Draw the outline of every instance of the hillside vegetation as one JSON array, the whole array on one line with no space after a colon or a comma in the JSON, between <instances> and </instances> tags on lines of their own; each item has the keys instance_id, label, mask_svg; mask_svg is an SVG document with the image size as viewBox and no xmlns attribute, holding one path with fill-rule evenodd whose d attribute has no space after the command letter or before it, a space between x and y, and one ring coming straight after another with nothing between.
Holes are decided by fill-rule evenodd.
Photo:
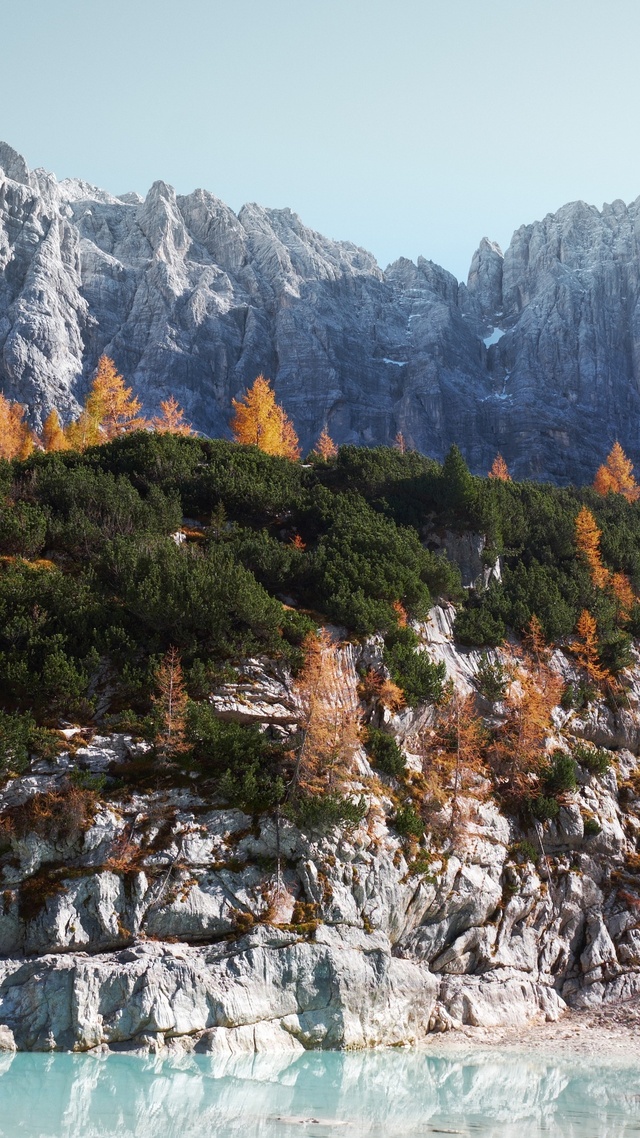
<instances>
[{"instance_id":1,"label":"hillside vegetation","mask_svg":"<svg viewBox=\"0 0 640 1138\"><path fill-rule=\"evenodd\" d=\"M300 666L302 638L320 618L340 624L354 637L381 631L386 637L391 671L420 698L420 678L403 676L414 638L405 618L422 619L437 598L458 602L457 635L466 644L497 645L511 632L521 634L535 613L549 642L571 639L583 609L595 617L601 662L614 674L625 664L630 632L640 629L640 610L634 598L623 613L614 588L594 584L592 568L576 543L576 517L586 505L600 528L601 562L611 576L625 573L633 590L640 585L640 508L622 495L471 476L455 447L442 466L423 456L391 449L341 448L336 458L300 464L234 443L140 431L86 450L33 455L0 465L0 695L4 712L30 712L42 725L71 717L89 720L130 710L146 714L158 660L172 646L177 646L194 697L243 654L263 652ZM432 549L448 530L486 535L486 561L501 557L502 580L465 596L457 566Z\"/></svg>"},{"instance_id":2,"label":"hillside vegetation","mask_svg":"<svg viewBox=\"0 0 640 1138\"><path fill-rule=\"evenodd\" d=\"M0 674L0 765L6 772L23 770L31 753L55 754L58 727L69 722L108 731L127 730L153 741L155 753L140 777L160 778L171 767L215 777L215 793L254 812L292 799L311 822L321 798L326 820L356 820L359 808L349 797L351 758L361 738L380 771L404 779L404 758L392 737L380 731L378 709L436 703L441 727L452 711L444 667L419 650L419 625L435 602L455 603L455 636L464 645L490 648L523 638L538 674L528 695L517 664L484 657L477 678L478 691L493 702L506 699L500 741L490 741L471 704L456 712L442 740L439 780L441 790L451 784L451 730L457 737L455 787L459 784L462 721L468 726L469 768L490 748L497 792L520 807L554 783L543 758L545 725L562 686L546 669L551 645L562 644L575 658L577 680L561 696L567 706L584 707L598 690L614 703L625 699L619 675L629 663L631 635L640 631L640 507L631 465L617 443L590 490L513 482L500 455L486 479L471 476L458 448L452 447L443 464L407 450L400 436L394 448L335 447L326 429L303 464L294 427L263 376L234 405L234 442L196 438L173 399L163 404L163 416L149 422L110 360L103 356L80 416L64 428L53 411L40 439L32 434L18 405L0 402ZM208 698L254 655L296 677L298 736L293 738L217 718ZM328 625L350 640L381 634L384 648L376 666L362 669L361 713L347 709L339 723L334 704L341 680ZM427 782L398 800L397 826L417 836L422 830ZM463 536L495 571L464 582L455 558ZM527 714L534 733L520 755Z\"/></svg>"}]
</instances>

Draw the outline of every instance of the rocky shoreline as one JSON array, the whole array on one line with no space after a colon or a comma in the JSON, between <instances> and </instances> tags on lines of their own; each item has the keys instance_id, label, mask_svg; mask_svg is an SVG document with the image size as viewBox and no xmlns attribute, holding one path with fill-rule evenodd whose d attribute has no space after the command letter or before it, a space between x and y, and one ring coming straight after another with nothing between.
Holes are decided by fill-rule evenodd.
<instances>
[{"instance_id":1,"label":"rocky shoreline","mask_svg":"<svg viewBox=\"0 0 640 1138\"><path fill-rule=\"evenodd\" d=\"M384 778L375 777L363 751L353 792L368 797L368 818L350 833L305 834L289 821L266 815L256 820L235 809L215 809L197 786L110 797L101 802L89 826L45 837L35 832L13 834L2 858L0 905L0 1045L25 1050L86 1050L106 1046L180 1047L215 1052L418 1044L450 1032L490 1033L486 1038L523 1041L529 1023L547 1022L548 1039L562 1039L563 1024L588 1024L579 1012L625 1006L640 995L640 901L635 852L640 816L637 745L640 671L632 670L627 709L614 714L602 701L593 704L586 718L557 709L558 730L610 747L611 766L597 775L578 767L578 787L566 797L557 817L529 834L490 797L470 797L463 839L454 844L410 846L395 829ZM137 760L141 745L122 735L96 738L10 781L0 793L1 814L68 779L70 767L94 775ZM452 643L442 612L425 631L425 647L444 660L457 686L465 685L473 656ZM252 698L264 717L267 697L281 710L287 695L253 676ZM402 712L386 725L401 742L428 708ZM356 690L355 654L348 648L343 658L344 683ZM225 707L232 710L233 693L225 692ZM243 715L251 702L245 689Z\"/></svg>"}]
</instances>

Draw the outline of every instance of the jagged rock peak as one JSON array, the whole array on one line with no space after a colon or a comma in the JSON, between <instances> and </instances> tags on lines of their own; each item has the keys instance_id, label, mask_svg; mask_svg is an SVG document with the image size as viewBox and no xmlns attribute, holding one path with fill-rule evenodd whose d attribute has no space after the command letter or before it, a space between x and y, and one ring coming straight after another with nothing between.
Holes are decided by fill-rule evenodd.
<instances>
[{"instance_id":1,"label":"jagged rock peak","mask_svg":"<svg viewBox=\"0 0 640 1138\"><path fill-rule=\"evenodd\" d=\"M0 169L4 171L7 177L14 181L25 185L29 185L29 170L24 158L6 142L0 141Z\"/></svg>"},{"instance_id":2,"label":"jagged rock peak","mask_svg":"<svg viewBox=\"0 0 640 1138\"><path fill-rule=\"evenodd\" d=\"M474 255L466 285L432 261L398 259L383 272L372 255L352 243L332 240L305 226L294 211L247 204L237 214L206 189L179 196L164 181L155 182L144 199L132 192L118 197L78 179L57 180L45 171L33 170L4 142L0 146L0 389L27 405L35 426L54 404L64 417L76 413L100 352L112 355L151 413L171 391L196 427L208 435L227 435L230 403L261 371L272 378L305 447L312 446L324 424L338 443L388 444L400 429L412 445L439 458L457 441L474 471L485 472L499 449L515 475L590 482L595 469L616 437L638 465L640 454L640 201L594 207L578 201L517 230L506 252L484 237Z\"/></svg>"}]
</instances>

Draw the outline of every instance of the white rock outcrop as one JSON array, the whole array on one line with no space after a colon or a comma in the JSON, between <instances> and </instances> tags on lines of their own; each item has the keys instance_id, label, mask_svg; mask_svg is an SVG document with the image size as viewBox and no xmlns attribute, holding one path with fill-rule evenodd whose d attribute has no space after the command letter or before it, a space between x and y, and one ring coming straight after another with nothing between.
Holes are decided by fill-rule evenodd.
<instances>
[{"instance_id":1,"label":"white rock outcrop","mask_svg":"<svg viewBox=\"0 0 640 1138\"><path fill-rule=\"evenodd\" d=\"M87 829L49 837L5 830L0 858L0 1049L89 1049L102 1046L164 1047L172 1039L212 1052L283 1048L349 1048L409 1042L462 1025L486 1027L557 1018L567 1005L585 1007L640 994L640 877L636 850L640 829L640 771L635 749L640 668L629 671L630 701L623 721L594 702L588 714L562 713L564 727L576 737L597 737L611 748L612 766L598 777L579 767L578 788L566 796L556 820L528 831L485 796L467 800L464 833L453 842L411 849L394 830L392 804L363 755L353 792L367 794L371 808L367 820L351 833L304 834L283 817L252 818L235 809L214 808L198 787L109 797ZM99 737L50 763L41 761L0 789L0 811L12 817L33 794L60 787L72 765L99 773L120 771L141 748L125 735ZM243 720L251 703L257 721L281 727L281 709L296 719L289 681L251 660L237 686L222 691L223 713ZM435 610L423 628L424 649L443 661L459 690L469 690L475 661L453 643L450 610ZM375 642L340 650L340 700L355 699L358 658L372 659L378 649ZM417 709L388 721L400 742L427 716L429 710Z\"/></svg>"}]
</instances>

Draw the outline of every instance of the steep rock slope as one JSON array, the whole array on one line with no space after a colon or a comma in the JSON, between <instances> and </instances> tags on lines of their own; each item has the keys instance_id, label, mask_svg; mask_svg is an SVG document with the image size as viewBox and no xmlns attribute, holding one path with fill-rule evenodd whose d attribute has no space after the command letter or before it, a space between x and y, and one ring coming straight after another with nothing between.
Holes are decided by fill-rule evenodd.
<instances>
[{"instance_id":1,"label":"steep rock slope","mask_svg":"<svg viewBox=\"0 0 640 1138\"><path fill-rule=\"evenodd\" d=\"M484 472L500 447L517 475L586 480L617 436L634 458L640 453L638 348L640 263L637 237L640 202L595 208L578 202L517 231L506 254L484 240L473 259L467 286L428 260L399 260L382 273L371 255L351 244L332 241L306 228L293 212L246 205L237 215L204 189L181 197L161 181L154 184L144 200L131 193L118 198L76 179L59 182L44 171L29 172L25 160L3 142L0 147L0 385L8 396L27 403L36 424L54 404L67 416L76 411L100 352L111 354L151 410L172 391L198 429L209 434L227 434L230 402L261 370L272 377L306 448L314 443L324 422L337 442L389 443L400 429L414 447L441 457L453 440L461 444L473 469Z\"/></svg>"},{"instance_id":2,"label":"steep rock slope","mask_svg":"<svg viewBox=\"0 0 640 1138\"><path fill-rule=\"evenodd\" d=\"M470 799L464 838L452 844L425 846L420 859L395 830L384 783L374 783L364 753L354 790L369 796L368 819L351 834L305 835L285 819L264 816L257 824L237 810L212 809L196 788L110 798L85 832L9 833L10 850L3 858L0 916L0 1048L85 1049L128 1042L161 1049L168 1039L209 1051L358 1047L407 1042L464 1024L486 1027L559 1017L568 1003L582 1008L640 993L637 854L640 809L637 750L640 683L637 668L629 672L629 707L617 716L596 700L587 716L556 709L557 728L616 750L610 770L596 776L581 768L578 789L566 798L556 820L527 833L488 798ZM135 760L140 745L113 735L36 766L4 787L0 808L9 813L37 791L55 788L73 768L95 773ZM438 608L423 631L425 650L445 661L454 684L464 692L477 665L479 654L461 649L451 639L451 610ZM251 702L264 723L290 700L286 681L260 680L256 660L250 665L253 689L239 685L237 713L244 720ZM340 668L346 696L355 691L360 648L346 647ZM387 724L401 742L430 711L425 707L403 713ZM225 714L234 712L233 692L223 694ZM585 818L598 819L597 834L585 827ZM559 652L554 666L570 667Z\"/></svg>"}]
</instances>

